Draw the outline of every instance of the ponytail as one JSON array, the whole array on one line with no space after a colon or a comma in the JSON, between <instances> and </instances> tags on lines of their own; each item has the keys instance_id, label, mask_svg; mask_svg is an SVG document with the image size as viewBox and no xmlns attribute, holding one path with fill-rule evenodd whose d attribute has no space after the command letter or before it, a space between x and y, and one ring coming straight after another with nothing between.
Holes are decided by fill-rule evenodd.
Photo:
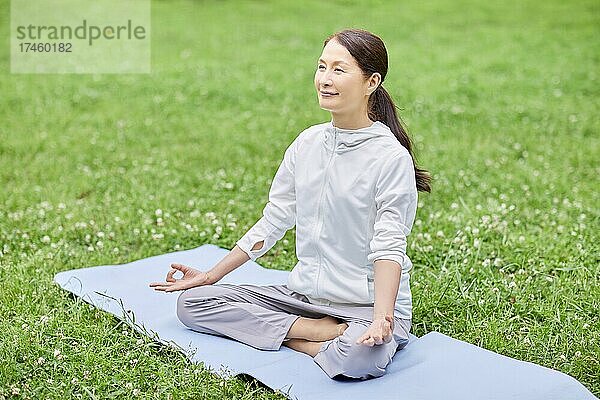
<instances>
[{"instance_id":1,"label":"ponytail","mask_svg":"<svg viewBox=\"0 0 600 400\"><path fill-rule=\"evenodd\" d=\"M411 141L402 124L397 114L395 105L391 97L384 87L380 84L374 92L370 95L368 106L368 115L371 120L379 121L387 125L394 134L400 143L406 148L413 159L417 191L431 192L431 176L426 170L418 168L413 154Z\"/></svg>"}]
</instances>

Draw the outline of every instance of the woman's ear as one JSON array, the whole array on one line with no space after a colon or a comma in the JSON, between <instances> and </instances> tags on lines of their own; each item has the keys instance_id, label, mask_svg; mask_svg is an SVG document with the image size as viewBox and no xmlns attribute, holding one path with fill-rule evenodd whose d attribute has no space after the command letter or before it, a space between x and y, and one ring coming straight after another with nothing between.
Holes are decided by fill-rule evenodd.
<instances>
[{"instance_id":1,"label":"woman's ear","mask_svg":"<svg viewBox=\"0 0 600 400\"><path fill-rule=\"evenodd\" d=\"M377 72L372 74L370 78L368 79L367 94L370 95L374 92L381 83L381 75Z\"/></svg>"}]
</instances>

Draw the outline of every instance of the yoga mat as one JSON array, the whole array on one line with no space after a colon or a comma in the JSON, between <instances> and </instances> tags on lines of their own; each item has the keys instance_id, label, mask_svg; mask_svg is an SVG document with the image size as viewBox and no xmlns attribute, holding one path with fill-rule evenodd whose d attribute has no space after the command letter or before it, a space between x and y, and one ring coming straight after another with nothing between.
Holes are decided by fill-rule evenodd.
<instances>
[{"instance_id":1,"label":"yoga mat","mask_svg":"<svg viewBox=\"0 0 600 400\"><path fill-rule=\"evenodd\" d=\"M53 278L58 285L89 303L126 321L138 331L158 341L175 347L184 352L192 362L203 362L210 371L224 377L247 373L275 390L279 390L292 399L296 399L393 400L461 400L468 399L487 400L528 399L537 400L577 400L598 399L577 380L561 372L527 362L516 360L436 332L431 332L419 338L412 334L408 346L396 353L384 376L363 381L330 379L309 356L283 346L279 351L262 351L228 338L194 332L180 323L176 316L176 299L181 292L163 293L148 287L150 282L163 280L173 262L189 265L202 270L210 269L230 251L214 245L208 244L189 250L169 253L138 260L120 265L105 265L60 272ZM249 261L222 279L219 283L270 285L286 283L288 272L263 268L255 262Z\"/></svg>"}]
</instances>

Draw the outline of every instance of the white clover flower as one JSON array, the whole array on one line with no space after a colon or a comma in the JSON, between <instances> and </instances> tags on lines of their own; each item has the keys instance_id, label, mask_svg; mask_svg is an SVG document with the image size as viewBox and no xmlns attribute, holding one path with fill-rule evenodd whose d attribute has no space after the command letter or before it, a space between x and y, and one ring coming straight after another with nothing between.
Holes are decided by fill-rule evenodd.
<instances>
[{"instance_id":1,"label":"white clover flower","mask_svg":"<svg viewBox=\"0 0 600 400\"><path fill-rule=\"evenodd\" d=\"M49 236L47 235L46 235L42 237L41 241L44 243L49 243L51 240Z\"/></svg>"},{"instance_id":2,"label":"white clover flower","mask_svg":"<svg viewBox=\"0 0 600 400\"><path fill-rule=\"evenodd\" d=\"M157 217L156 224L159 226L163 226L164 224L163 219L159 217L158 219Z\"/></svg>"},{"instance_id":3,"label":"white clover flower","mask_svg":"<svg viewBox=\"0 0 600 400\"><path fill-rule=\"evenodd\" d=\"M479 229L477 227L473 227L475 228L472 228L471 232L473 235L477 235L479 233Z\"/></svg>"},{"instance_id":4,"label":"white clover flower","mask_svg":"<svg viewBox=\"0 0 600 400\"><path fill-rule=\"evenodd\" d=\"M195 201L193 199L189 199L191 200L188 200L187 205L189 207L193 207L195 205Z\"/></svg>"},{"instance_id":5,"label":"white clover flower","mask_svg":"<svg viewBox=\"0 0 600 400\"><path fill-rule=\"evenodd\" d=\"M156 209L155 212L155 216L160 217L158 216L162 216L163 212L161 209Z\"/></svg>"},{"instance_id":6,"label":"white clover flower","mask_svg":"<svg viewBox=\"0 0 600 400\"><path fill-rule=\"evenodd\" d=\"M440 230L436 232L436 236L441 238L445 237L445 235L443 231Z\"/></svg>"},{"instance_id":7,"label":"white clover flower","mask_svg":"<svg viewBox=\"0 0 600 400\"><path fill-rule=\"evenodd\" d=\"M216 226L215 228L215 232L220 235L222 232L223 228L220 226Z\"/></svg>"},{"instance_id":8,"label":"white clover flower","mask_svg":"<svg viewBox=\"0 0 600 400\"><path fill-rule=\"evenodd\" d=\"M479 239L477 238L475 238L473 243L473 247L476 248L480 248L481 243Z\"/></svg>"},{"instance_id":9,"label":"white clover flower","mask_svg":"<svg viewBox=\"0 0 600 400\"><path fill-rule=\"evenodd\" d=\"M492 261L488 258L486 258L482 263L483 266L486 267L490 266L491 262Z\"/></svg>"},{"instance_id":10,"label":"white clover flower","mask_svg":"<svg viewBox=\"0 0 600 400\"><path fill-rule=\"evenodd\" d=\"M99 238L103 238L105 236L104 232L100 231L96 234Z\"/></svg>"},{"instance_id":11,"label":"white clover flower","mask_svg":"<svg viewBox=\"0 0 600 400\"><path fill-rule=\"evenodd\" d=\"M40 365L44 364L45 360L45 358L43 357L39 357L37 360L37 364Z\"/></svg>"},{"instance_id":12,"label":"white clover flower","mask_svg":"<svg viewBox=\"0 0 600 400\"><path fill-rule=\"evenodd\" d=\"M90 245L90 246L87 247L87 250L91 252L94 251L94 247Z\"/></svg>"},{"instance_id":13,"label":"white clover flower","mask_svg":"<svg viewBox=\"0 0 600 400\"><path fill-rule=\"evenodd\" d=\"M502 259L500 258L496 258L494 261L494 266L498 267L502 265Z\"/></svg>"},{"instance_id":14,"label":"white clover flower","mask_svg":"<svg viewBox=\"0 0 600 400\"><path fill-rule=\"evenodd\" d=\"M196 209L197 210L194 210L189 214L191 218L198 218L196 217L200 216L200 211Z\"/></svg>"},{"instance_id":15,"label":"white clover flower","mask_svg":"<svg viewBox=\"0 0 600 400\"><path fill-rule=\"evenodd\" d=\"M451 202L450 208L452 209L456 209L460 206L457 203L453 202L452 204Z\"/></svg>"},{"instance_id":16,"label":"white clover flower","mask_svg":"<svg viewBox=\"0 0 600 400\"><path fill-rule=\"evenodd\" d=\"M159 240L164 238L164 234L160 233L154 233L156 234L152 234L152 238L155 240Z\"/></svg>"},{"instance_id":17,"label":"white clover flower","mask_svg":"<svg viewBox=\"0 0 600 400\"><path fill-rule=\"evenodd\" d=\"M61 351L59 349L55 349L53 353L54 357L57 357L61 355Z\"/></svg>"},{"instance_id":18,"label":"white clover flower","mask_svg":"<svg viewBox=\"0 0 600 400\"><path fill-rule=\"evenodd\" d=\"M228 201L228 205L233 205L235 204L235 200L231 199Z\"/></svg>"}]
</instances>

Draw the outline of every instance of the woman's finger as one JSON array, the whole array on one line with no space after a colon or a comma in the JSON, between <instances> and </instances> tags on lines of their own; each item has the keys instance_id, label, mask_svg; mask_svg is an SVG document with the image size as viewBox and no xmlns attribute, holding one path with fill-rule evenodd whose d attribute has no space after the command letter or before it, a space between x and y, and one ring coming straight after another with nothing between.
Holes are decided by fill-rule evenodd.
<instances>
[{"instance_id":1,"label":"woman's finger","mask_svg":"<svg viewBox=\"0 0 600 400\"><path fill-rule=\"evenodd\" d=\"M369 338L370 336L369 330L367 330L367 331L357 339L356 344L359 344Z\"/></svg>"},{"instance_id":2,"label":"woman's finger","mask_svg":"<svg viewBox=\"0 0 600 400\"><path fill-rule=\"evenodd\" d=\"M173 263L172 262L171 267L177 270L181 271L185 273L185 272L188 268L188 267L182 264L177 263Z\"/></svg>"},{"instance_id":3,"label":"woman's finger","mask_svg":"<svg viewBox=\"0 0 600 400\"><path fill-rule=\"evenodd\" d=\"M173 282L153 282L148 286L152 287L159 286L169 286L173 284Z\"/></svg>"},{"instance_id":4,"label":"woman's finger","mask_svg":"<svg viewBox=\"0 0 600 400\"><path fill-rule=\"evenodd\" d=\"M174 277L173 278L174 273L178 272L178 270L176 269L171 269L168 273L166 279L166 281L170 282L174 282L176 281Z\"/></svg>"},{"instance_id":5,"label":"woman's finger","mask_svg":"<svg viewBox=\"0 0 600 400\"><path fill-rule=\"evenodd\" d=\"M375 343L374 339L371 337L370 337L365 341L362 343L366 345L368 345L366 346L372 347Z\"/></svg>"}]
</instances>

